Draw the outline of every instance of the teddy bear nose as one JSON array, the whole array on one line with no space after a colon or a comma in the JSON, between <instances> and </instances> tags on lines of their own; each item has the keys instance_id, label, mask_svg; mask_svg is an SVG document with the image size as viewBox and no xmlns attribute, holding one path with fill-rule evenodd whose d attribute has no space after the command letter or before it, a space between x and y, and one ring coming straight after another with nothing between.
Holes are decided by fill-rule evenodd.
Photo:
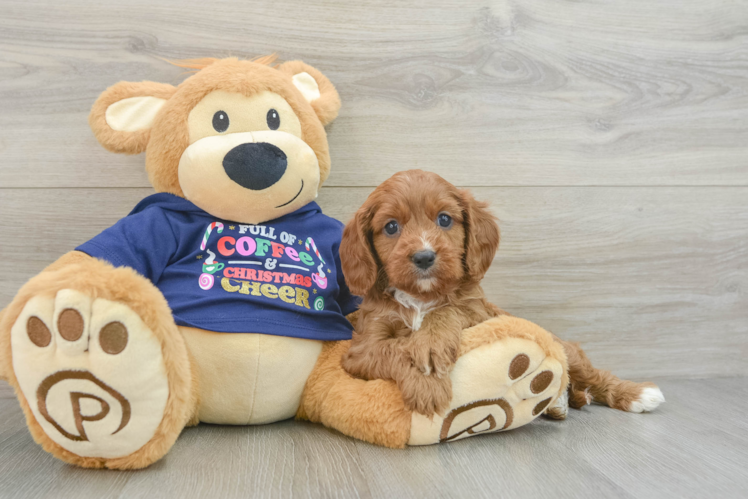
<instances>
[{"instance_id":1,"label":"teddy bear nose","mask_svg":"<svg viewBox=\"0 0 748 500\"><path fill-rule=\"evenodd\" d=\"M435 251L427 250L423 250L414 254L412 258L413 263L420 269L425 270L429 268L434 264L436 257Z\"/></svg>"},{"instance_id":2,"label":"teddy bear nose","mask_svg":"<svg viewBox=\"0 0 748 500\"><path fill-rule=\"evenodd\" d=\"M223 167L229 178L241 186L251 190L261 190L272 186L282 178L287 168L287 156L281 149L271 143L245 143L231 149L225 156L223 160Z\"/></svg>"}]
</instances>

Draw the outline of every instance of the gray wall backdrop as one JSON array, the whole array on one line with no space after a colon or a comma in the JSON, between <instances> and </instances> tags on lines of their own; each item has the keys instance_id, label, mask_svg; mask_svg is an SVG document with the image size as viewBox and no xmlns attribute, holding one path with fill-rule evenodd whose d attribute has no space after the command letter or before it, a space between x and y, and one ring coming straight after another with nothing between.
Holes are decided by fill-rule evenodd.
<instances>
[{"instance_id":1,"label":"gray wall backdrop","mask_svg":"<svg viewBox=\"0 0 748 500\"><path fill-rule=\"evenodd\" d=\"M326 73L339 90L344 104L339 118L328 130L334 170L320 195L320 204L328 214L346 221L376 185L400 169L430 169L488 201L501 220L503 243L484 284L490 299L503 308L534 321L565 338L581 341L596 364L628 377L698 377L748 374L748 101L748 4L743 1L477 1L451 0L409 1L235 2L173 1L61 2L4 0L0 7L0 306L4 308L25 281L59 256L125 216L138 200L151 193L141 156L116 156L99 147L87 125L87 113L99 93L118 80L152 80L178 84L186 75L161 59L232 55L245 58L276 52L282 60L301 58Z\"/></svg>"}]
</instances>

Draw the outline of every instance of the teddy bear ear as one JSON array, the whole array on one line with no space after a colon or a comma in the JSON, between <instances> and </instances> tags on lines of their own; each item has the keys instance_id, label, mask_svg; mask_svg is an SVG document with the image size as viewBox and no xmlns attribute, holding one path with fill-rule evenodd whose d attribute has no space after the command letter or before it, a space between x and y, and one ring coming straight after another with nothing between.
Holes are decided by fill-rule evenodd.
<instances>
[{"instance_id":1,"label":"teddy bear ear","mask_svg":"<svg viewBox=\"0 0 748 500\"><path fill-rule=\"evenodd\" d=\"M335 88L328 78L315 68L301 61L295 60L286 62L277 66L278 70L290 75L294 85L311 105L323 125L329 124L337 117L341 104L339 96Z\"/></svg>"},{"instance_id":2,"label":"teddy bear ear","mask_svg":"<svg viewBox=\"0 0 748 500\"><path fill-rule=\"evenodd\" d=\"M151 127L157 115L163 106L176 90L174 86L160 83L144 81L145 82L120 82L110 87L99 96L92 108L89 118L89 124L97 139L107 150L118 153L133 154L145 151L149 140Z\"/></svg>"}]
</instances>

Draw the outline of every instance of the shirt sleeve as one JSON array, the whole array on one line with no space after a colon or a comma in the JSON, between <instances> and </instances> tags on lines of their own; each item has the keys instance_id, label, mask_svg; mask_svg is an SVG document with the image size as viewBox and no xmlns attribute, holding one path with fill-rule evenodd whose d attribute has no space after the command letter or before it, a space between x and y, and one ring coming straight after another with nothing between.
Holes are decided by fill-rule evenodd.
<instances>
[{"instance_id":1,"label":"shirt sleeve","mask_svg":"<svg viewBox=\"0 0 748 500\"><path fill-rule=\"evenodd\" d=\"M75 249L89 255L106 261L117 267L130 267L153 282L157 282L170 260L177 250L177 240L167 217L163 210L153 208L127 216L92 239Z\"/></svg>"},{"instance_id":2,"label":"shirt sleeve","mask_svg":"<svg viewBox=\"0 0 748 500\"><path fill-rule=\"evenodd\" d=\"M338 248L334 249L335 263L337 274L337 278L339 290L337 301L341 309L343 315L347 315L358 310L359 306L361 302L361 298L351 293L348 287L343 274L342 267L339 255Z\"/></svg>"}]
</instances>

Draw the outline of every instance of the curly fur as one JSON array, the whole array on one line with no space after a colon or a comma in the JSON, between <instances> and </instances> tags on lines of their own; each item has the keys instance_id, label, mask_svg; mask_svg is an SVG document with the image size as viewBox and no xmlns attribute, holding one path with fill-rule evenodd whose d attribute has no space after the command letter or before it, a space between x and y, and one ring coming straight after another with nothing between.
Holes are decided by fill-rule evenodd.
<instances>
[{"instance_id":1,"label":"curly fur","mask_svg":"<svg viewBox=\"0 0 748 500\"><path fill-rule=\"evenodd\" d=\"M594 401L612 408L627 411L635 411L634 406L641 398L646 388L658 388L654 383L650 382L639 383L620 379L609 371L599 369L594 367L578 343L568 342L556 339L562 343L567 354L571 379L571 383L569 387L569 405L573 408L580 408Z\"/></svg>"}]
</instances>

